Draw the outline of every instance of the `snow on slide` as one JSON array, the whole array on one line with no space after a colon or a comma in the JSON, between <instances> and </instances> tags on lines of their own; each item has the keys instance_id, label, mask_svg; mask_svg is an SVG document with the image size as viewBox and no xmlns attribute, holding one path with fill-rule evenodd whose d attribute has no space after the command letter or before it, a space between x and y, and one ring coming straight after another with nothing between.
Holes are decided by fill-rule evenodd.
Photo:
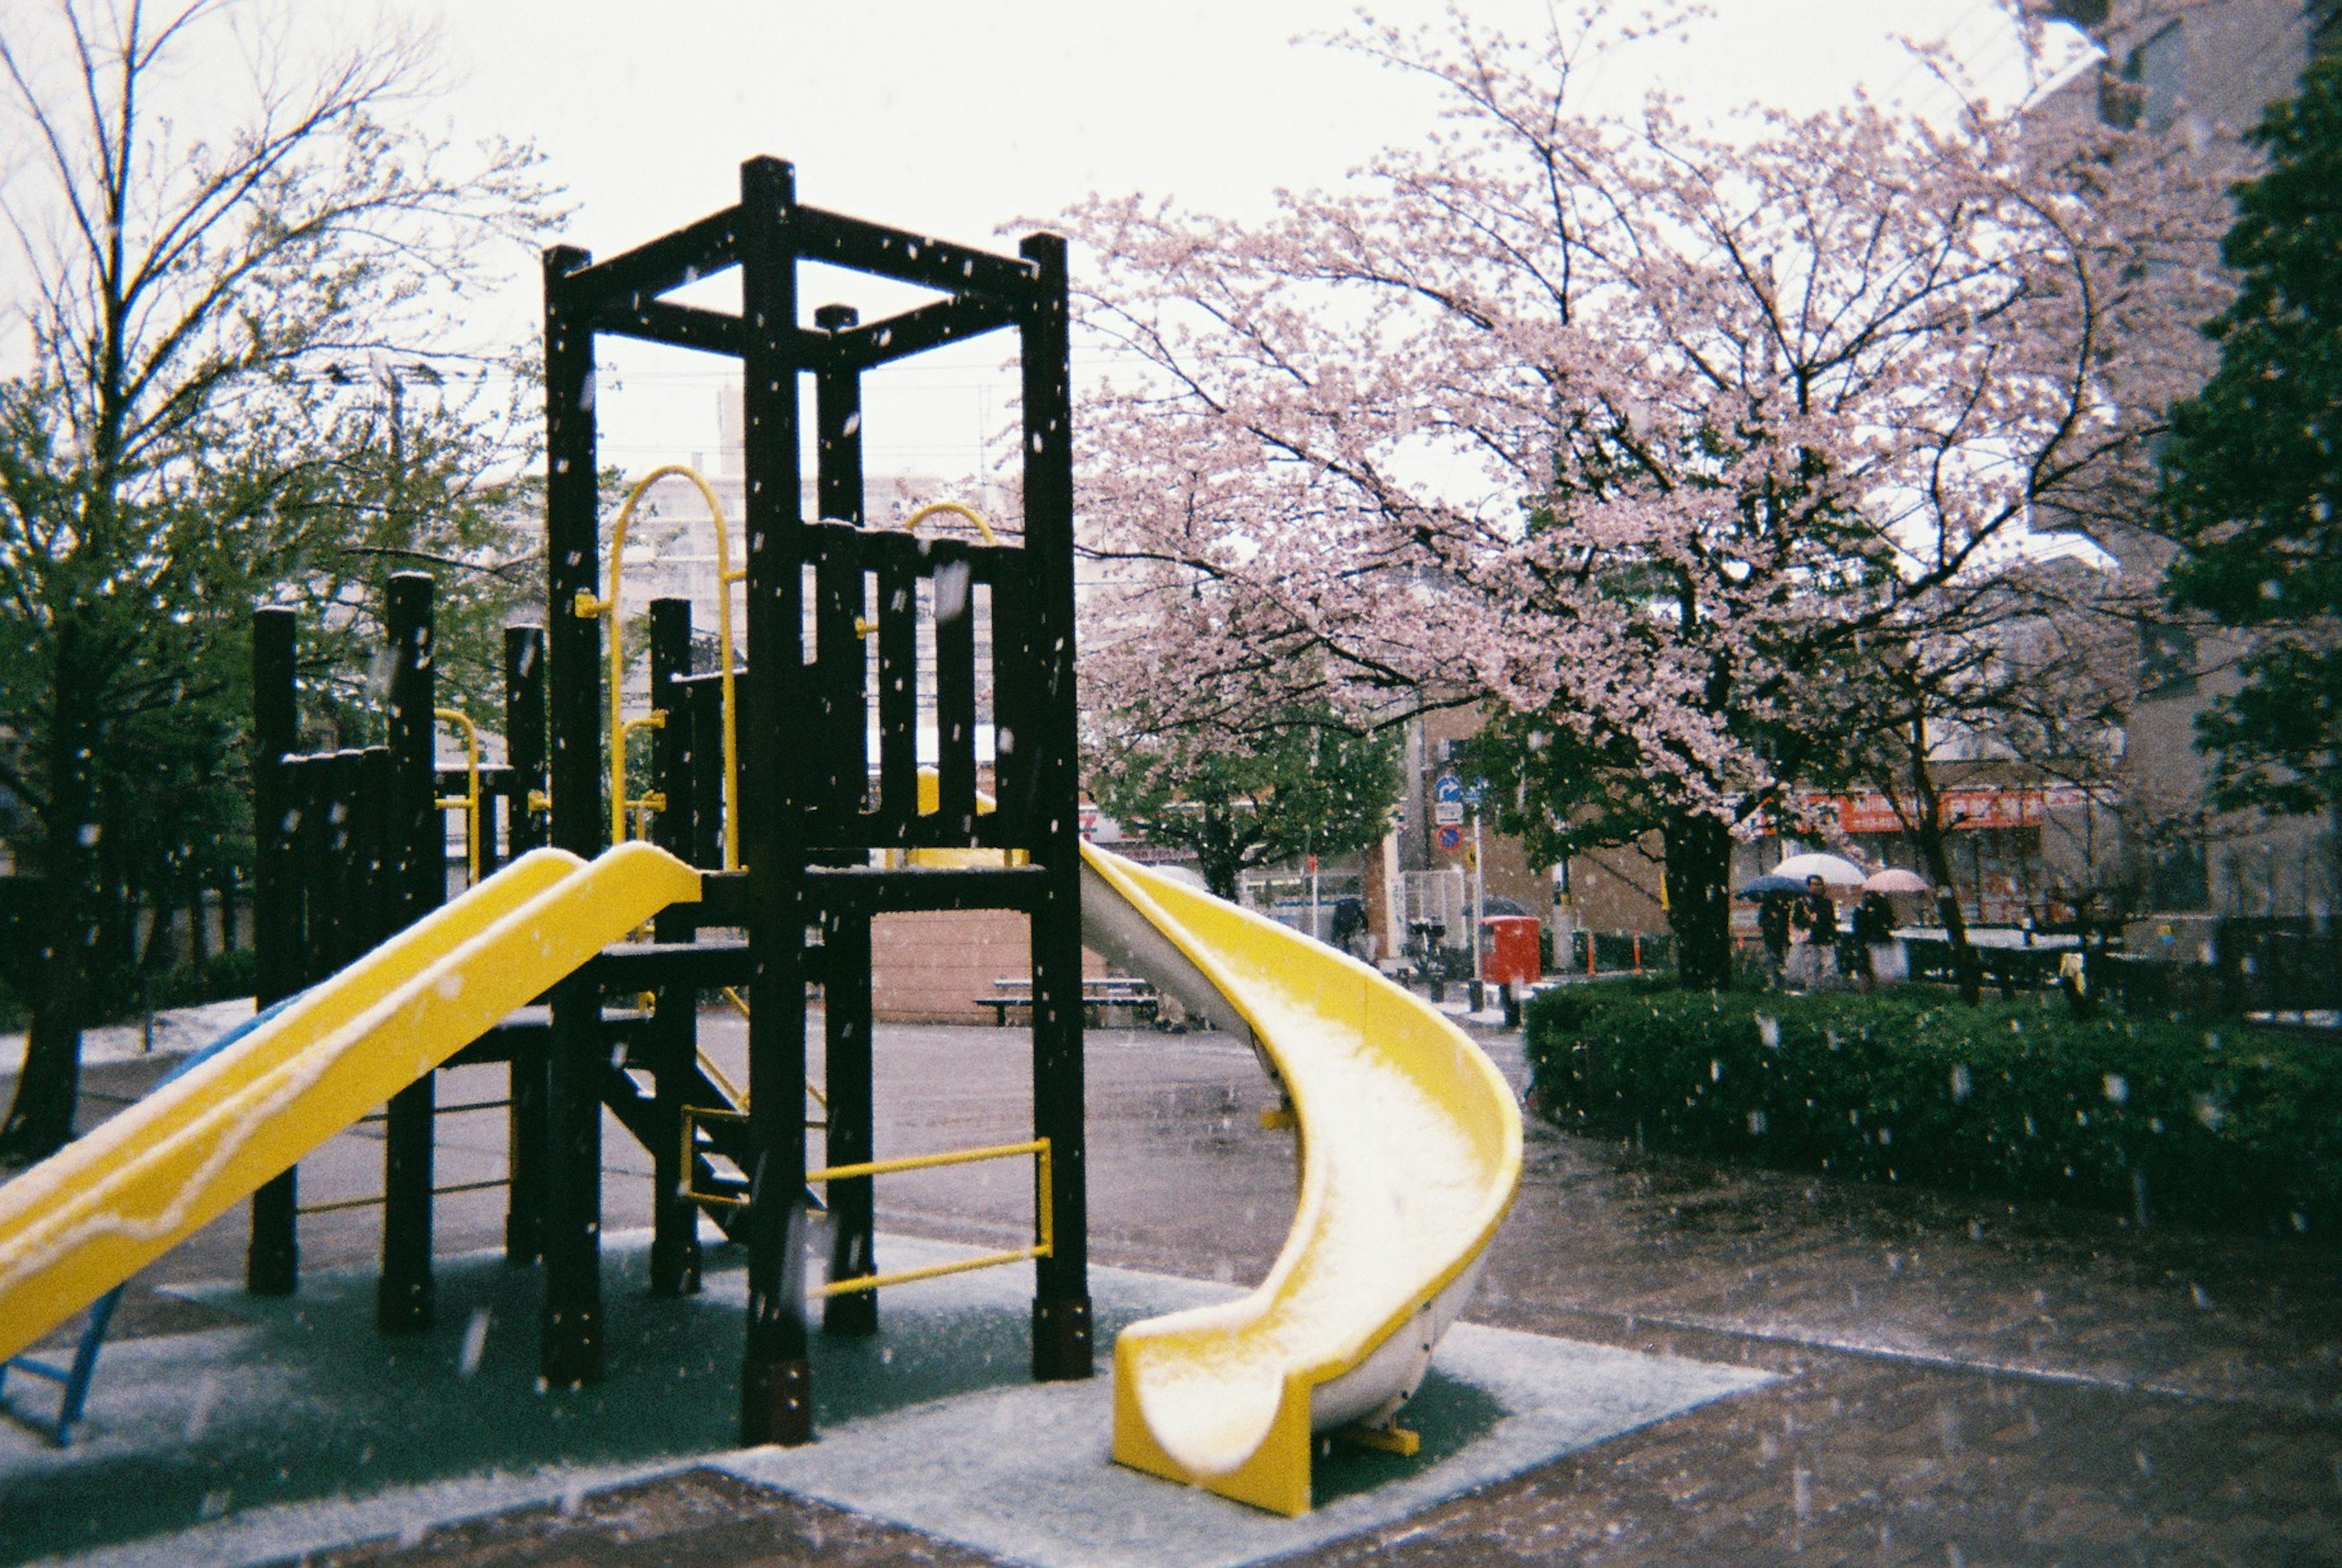
<instances>
[{"instance_id":1,"label":"snow on slide","mask_svg":"<svg viewBox=\"0 0 2342 1568\"><path fill-rule=\"evenodd\" d=\"M1114 1458L1126 1464L1288 1515L1308 1511L1313 1432L1347 1425L1386 1428L1418 1384L1438 1339L1460 1311L1519 1180L1523 1131L1511 1089L1482 1052L1438 1012L1370 968L1293 930L1085 844L1083 899L1085 944L1142 974L1219 1028L1250 1040L1293 1104L1301 1151L1301 1193L1292 1230L1266 1279L1244 1299L1146 1321L1124 1330L1116 1344Z\"/></svg>"},{"instance_id":2,"label":"snow on slide","mask_svg":"<svg viewBox=\"0 0 2342 1568\"><path fill-rule=\"evenodd\" d=\"M309 991L240 1039L0 1188L0 1359L15 1354L442 1062L660 909L700 897L697 873L646 844L626 844L587 863L558 850L533 851Z\"/></svg>"}]
</instances>

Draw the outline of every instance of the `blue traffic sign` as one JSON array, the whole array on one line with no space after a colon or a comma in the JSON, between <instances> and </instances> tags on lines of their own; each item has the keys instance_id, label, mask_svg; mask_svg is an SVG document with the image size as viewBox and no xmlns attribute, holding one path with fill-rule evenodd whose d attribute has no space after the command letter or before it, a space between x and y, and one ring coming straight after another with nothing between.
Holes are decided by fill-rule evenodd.
<instances>
[{"instance_id":1,"label":"blue traffic sign","mask_svg":"<svg viewBox=\"0 0 2342 1568\"><path fill-rule=\"evenodd\" d=\"M1434 785L1434 799L1440 803L1456 803L1464 800L1464 790L1460 779L1452 774L1443 774L1436 779Z\"/></svg>"}]
</instances>

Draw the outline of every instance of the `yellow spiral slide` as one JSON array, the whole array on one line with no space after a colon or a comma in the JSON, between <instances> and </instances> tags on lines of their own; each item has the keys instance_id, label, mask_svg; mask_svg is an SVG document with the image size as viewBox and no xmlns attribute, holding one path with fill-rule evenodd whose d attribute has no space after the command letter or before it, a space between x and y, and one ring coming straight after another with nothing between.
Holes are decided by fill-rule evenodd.
<instances>
[{"instance_id":1,"label":"yellow spiral slide","mask_svg":"<svg viewBox=\"0 0 2342 1568\"><path fill-rule=\"evenodd\" d=\"M1138 1323L1121 1333L1115 1352L1114 1458L1126 1464L1288 1515L1308 1510L1314 1433L1347 1428L1381 1446L1405 1447L1394 1418L1419 1383L1436 1342L1460 1311L1519 1181L1522 1124L1511 1091L1490 1060L1443 1014L1366 965L1288 928L1086 844L1083 894L1085 944L1145 975L1220 1029L1250 1040L1291 1103L1301 1149L1300 1198L1290 1234L1266 1280L1244 1299Z\"/></svg>"},{"instance_id":2,"label":"yellow spiral slide","mask_svg":"<svg viewBox=\"0 0 2342 1568\"><path fill-rule=\"evenodd\" d=\"M699 898L699 874L650 844L626 844L587 862L555 849L530 853L305 994L246 1034L0 1189L0 1358L12 1356L435 1066L666 904Z\"/></svg>"}]
</instances>

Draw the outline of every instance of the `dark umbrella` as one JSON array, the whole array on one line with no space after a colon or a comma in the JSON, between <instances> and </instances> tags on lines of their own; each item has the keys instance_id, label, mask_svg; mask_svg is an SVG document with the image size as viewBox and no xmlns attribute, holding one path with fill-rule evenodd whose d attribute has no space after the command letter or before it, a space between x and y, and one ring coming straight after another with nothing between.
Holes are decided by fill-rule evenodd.
<instances>
[{"instance_id":1,"label":"dark umbrella","mask_svg":"<svg viewBox=\"0 0 2342 1568\"><path fill-rule=\"evenodd\" d=\"M1806 890L1803 881L1767 873L1756 878L1737 890L1736 896L1746 899L1756 900L1771 894L1802 894Z\"/></svg>"}]
</instances>

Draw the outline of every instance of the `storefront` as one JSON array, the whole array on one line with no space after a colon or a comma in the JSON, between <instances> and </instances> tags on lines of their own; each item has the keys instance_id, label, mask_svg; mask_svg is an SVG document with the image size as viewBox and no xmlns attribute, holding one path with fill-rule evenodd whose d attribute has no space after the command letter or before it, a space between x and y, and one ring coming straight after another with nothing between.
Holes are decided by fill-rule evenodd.
<instances>
[{"instance_id":1,"label":"storefront","mask_svg":"<svg viewBox=\"0 0 2342 1568\"><path fill-rule=\"evenodd\" d=\"M2076 917L2081 889L2091 884L2086 868L2097 856L2091 804L2085 790L2067 785L1967 784L1937 792L1938 820L1947 833L1952 880L1969 919L1984 924L2060 924ZM1745 868L1751 875L1805 848L1833 849L1873 869L1900 865L1927 875L1916 838L1904 824L1917 816L1917 803L1871 792L1837 794L1801 793L1797 803L1809 831L1799 836L1760 836Z\"/></svg>"}]
</instances>

